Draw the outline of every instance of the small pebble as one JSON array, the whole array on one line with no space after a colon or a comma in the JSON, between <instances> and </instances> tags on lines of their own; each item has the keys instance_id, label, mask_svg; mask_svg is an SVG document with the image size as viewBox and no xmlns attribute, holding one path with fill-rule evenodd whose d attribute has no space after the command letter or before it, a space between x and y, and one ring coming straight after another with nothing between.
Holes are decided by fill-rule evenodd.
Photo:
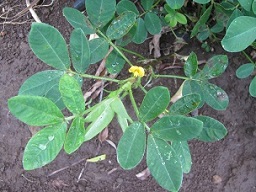
<instances>
[{"instance_id":1,"label":"small pebble","mask_svg":"<svg viewBox=\"0 0 256 192\"><path fill-rule=\"evenodd\" d=\"M222 178L218 175L214 175L212 179L213 183L218 184L222 182Z\"/></svg>"},{"instance_id":2,"label":"small pebble","mask_svg":"<svg viewBox=\"0 0 256 192\"><path fill-rule=\"evenodd\" d=\"M121 178L117 178L116 182L117 181L119 183L123 183L123 179Z\"/></svg>"}]
</instances>

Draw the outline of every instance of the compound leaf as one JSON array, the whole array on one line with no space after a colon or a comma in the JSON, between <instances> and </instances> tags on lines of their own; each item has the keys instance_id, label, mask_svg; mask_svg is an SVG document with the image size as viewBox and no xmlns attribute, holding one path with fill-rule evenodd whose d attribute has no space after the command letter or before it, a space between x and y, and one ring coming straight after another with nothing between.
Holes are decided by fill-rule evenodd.
<instances>
[{"instance_id":1,"label":"compound leaf","mask_svg":"<svg viewBox=\"0 0 256 192\"><path fill-rule=\"evenodd\" d=\"M226 51L233 52L239 52L245 49L255 41L256 37L256 18L247 16L240 16L233 20L229 26L224 37L221 42L222 46Z\"/></svg>"},{"instance_id":2,"label":"compound leaf","mask_svg":"<svg viewBox=\"0 0 256 192\"><path fill-rule=\"evenodd\" d=\"M61 77L59 85L60 92L64 103L69 110L74 114L81 114L85 109L85 104L83 95L80 86L75 78L67 74L66 74Z\"/></svg>"},{"instance_id":3,"label":"compound leaf","mask_svg":"<svg viewBox=\"0 0 256 192\"><path fill-rule=\"evenodd\" d=\"M187 77L191 77L196 74L198 67L197 55L193 52L191 52L189 56L184 65L184 72Z\"/></svg>"},{"instance_id":4,"label":"compound leaf","mask_svg":"<svg viewBox=\"0 0 256 192\"><path fill-rule=\"evenodd\" d=\"M193 29L191 33L191 37L194 37L198 32L200 27L206 23L210 16L212 8L212 5L210 5L199 19Z\"/></svg>"},{"instance_id":5,"label":"compound leaf","mask_svg":"<svg viewBox=\"0 0 256 192\"><path fill-rule=\"evenodd\" d=\"M141 3L144 9L146 10L150 10L154 3L154 0L141 0Z\"/></svg>"},{"instance_id":6,"label":"compound leaf","mask_svg":"<svg viewBox=\"0 0 256 192\"><path fill-rule=\"evenodd\" d=\"M140 107L139 112L139 118L142 122L146 122L152 120L164 111L168 105L170 101L170 95L169 91L166 87L158 86L159 87L155 87L148 91L148 92L144 98Z\"/></svg>"},{"instance_id":7,"label":"compound leaf","mask_svg":"<svg viewBox=\"0 0 256 192\"><path fill-rule=\"evenodd\" d=\"M137 15L139 15L139 12L137 8L134 3L128 0L124 0L120 1L117 5L116 10L118 14L119 15L120 15L125 12L130 11L128 12L133 12Z\"/></svg>"},{"instance_id":8,"label":"compound leaf","mask_svg":"<svg viewBox=\"0 0 256 192\"><path fill-rule=\"evenodd\" d=\"M131 169L138 165L139 163L142 159L144 154L146 143L146 136L144 127L142 123L138 122L133 122L125 131L118 144L117 151L117 158L118 162L124 170L125 169Z\"/></svg>"},{"instance_id":9,"label":"compound leaf","mask_svg":"<svg viewBox=\"0 0 256 192\"><path fill-rule=\"evenodd\" d=\"M72 122L72 123L66 136L64 147L64 150L69 154L70 154L77 150L81 145L84 141L85 130L84 125L84 121L82 117L76 117Z\"/></svg>"},{"instance_id":10,"label":"compound leaf","mask_svg":"<svg viewBox=\"0 0 256 192\"><path fill-rule=\"evenodd\" d=\"M154 35L160 33L160 32L162 28L161 21L159 17L154 13L153 12L149 12L147 13L146 14L144 19L145 23L145 26L148 32L152 35Z\"/></svg>"},{"instance_id":11,"label":"compound leaf","mask_svg":"<svg viewBox=\"0 0 256 192\"><path fill-rule=\"evenodd\" d=\"M155 123L153 125L151 128L151 133L156 136L162 139L170 141L174 140L179 141L184 141L192 139L199 135L199 134L202 130L203 126L202 122L198 120L193 118L180 115L175 115L171 116L165 116L160 119Z\"/></svg>"},{"instance_id":12,"label":"compound leaf","mask_svg":"<svg viewBox=\"0 0 256 192\"><path fill-rule=\"evenodd\" d=\"M180 9L184 4L185 0L166 0L166 3L173 9Z\"/></svg>"},{"instance_id":13,"label":"compound leaf","mask_svg":"<svg viewBox=\"0 0 256 192\"><path fill-rule=\"evenodd\" d=\"M94 1L96 0L86 0L85 4L86 8L86 11L88 15L90 20L94 26L98 28L103 27L113 18L116 10L116 0L100 0Z\"/></svg>"},{"instance_id":14,"label":"compound leaf","mask_svg":"<svg viewBox=\"0 0 256 192\"><path fill-rule=\"evenodd\" d=\"M182 167L183 172L185 173L189 173L191 169L192 161L192 160L189 148L187 141L172 141L172 143L171 145L176 153L176 154L180 159Z\"/></svg>"},{"instance_id":15,"label":"compound leaf","mask_svg":"<svg viewBox=\"0 0 256 192\"><path fill-rule=\"evenodd\" d=\"M66 6L63 10L63 14L68 22L75 28L81 28L85 35L96 33L95 32L92 27L85 15L79 11L73 8L67 7Z\"/></svg>"},{"instance_id":16,"label":"compound leaf","mask_svg":"<svg viewBox=\"0 0 256 192\"><path fill-rule=\"evenodd\" d=\"M137 21L137 25L135 34L133 38L133 42L137 44L141 44L142 43L146 40L148 32L147 33L147 29L146 29L144 20L142 18L138 18Z\"/></svg>"},{"instance_id":17,"label":"compound leaf","mask_svg":"<svg viewBox=\"0 0 256 192\"><path fill-rule=\"evenodd\" d=\"M37 57L44 62L49 65L57 69L64 70L68 69L70 65L70 60L68 51L66 43L63 37L57 29L52 26L49 25L44 23L32 23L31 29L29 35L29 44L32 50Z\"/></svg>"},{"instance_id":18,"label":"compound leaf","mask_svg":"<svg viewBox=\"0 0 256 192\"><path fill-rule=\"evenodd\" d=\"M248 64L244 64L239 67L236 71L236 76L241 79L245 78L251 75L254 70L255 66L253 63L246 63Z\"/></svg>"},{"instance_id":19,"label":"compound leaf","mask_svg":"<svg viewBox=\"0 0 256 192\"><path fill-rule=\"evenodd\" d=\"M21 121L29 125L36 126L43 126L53 124L60 123L64 121L64 117L62 113L58 107L50 100L44 97L36 96L31 96L19 95L21 96L16 96L9 99L8 102L8 106L12 114Z\"/></svg>"},{"instance_id":20,"label":"compound leaf","mask_svg":"<svg viewBox=\"0 0 256 192\"><path fill-rule=\"evenodd\" d=\"M202 132L198 135L197 139L198 139L205 142L212 142L217 141L223 138L224 138L227 133L227 131L224 125L215 119L212 118L207 116L197 116L195 118L203 122L203 127Z\"/></svg>"},{"instance_id":21,"label":"compound leaf","mask_svg":"<svg viewBox=\"0 0 256 192\"><path fill-rule=\"evenodd\" d=\"M172 115L185 115L191 112L197 108L201 102L201 98L200 95L196 94L187 94L178 100L173 104L172 105L169 110L170 111L169 114Z\"/></svg>"},{"instance_id":22,"label":"compound leaf","mask_svg":"<svg viewBox=\"0 0 256 192\"><path fill-rule=\"evenodd\" d=\"M108 28L106 32L106 35L111 39L119 39L121 38L128 33L134 24L135 24L136 20L136 15L134 12L126 11L127 12L123 12L122 14L112 21Z\"/></svg>"},{"instance_id":23,"label":"compound leaf","mask_svg":"<svg viewBox=\"0 0 256 192\"><path fill-rule=\"evenodd\" d=\"M254 77L249 86L249 92L251 96L256 97L256 77Z\"/></svg>"},{"instance_id":24,"label":"compound leaf","mask_svg":"<svg viewBox=\"0 0 256 192\"><path fill-rule=\"evenodd\" d=\"M147 158L146 158L148 169L149 167L150 172L160 186L169 191L178 191L181 186L181 185L183 177L182 171L183 172L181 163L179 158L173 149L169 144L169 143L165 141L155 137L151 134L149 134L147 142Z\"/></svg>"},{"instance_id":25,"label":"compound leaf","mask_svg":"<svg viewBox=\"0 0 256 192\"><path fill-rule=\"evenodd\" d=\"M31 138L27 144L24 152L23 161L23 166L25 170L31 170L42 167L43 166L49 163L54 160L62 148L65 138L67 126L66 123L62 123L58 124L52 125L51 126L44 128L38 132Z\"/></svg>"},{"instance_id":26,"label":"compound leaf","mask_svg":"<svg viewBox=\"0 0 256 192\"><path fill-rule=\"evenodd\" d=\"M90 63L93 64L94 64L104 58L108 52L109 46L109 45L105 39L103 38L95 38L97 39L93 39L89 41L90 57Z\"/></svg>"},{"instance_id":27,"label":"compound leaf","mask_svg":"<svg viewBox=\"0 0 256 192\"><path fill-rule=\"evenodd\" d=\"M227 93L219 87L213 84L206 82L201 86L203 86L203 90L204 98L205 102L214 109L217 110L224 110L227 108L229 101L229 99Z\"/></svg>"},{"instance_id":28,"label":"compound leaf","mask_svg":"<svg viewBox=\"0 0 256 192\"><path fill-rule=\"evenodd\" d=\"M124 65L127 62L119 55L121 54L117 53L114 49L108 56L106 60L106 67L107 71L111 74L115 74L118 73L123 69Z\"/></svg>"},{"instance_id":29,"label":"compound leaf","mask_svg":"<svg viewBox=\"0 0 256 192\"><path fill-rule=\"evenodd\" d=\"M75 69L78 73L84 73L87 68L89 67L90 63L90 50L88 41L84 33L81 29L76 29L71 33L70 44L70 50L72 62Z\"/></svg>"},{"instance_id":30,"label":"compound leaf","mask_svg":"<svg viewBox=\"0 0 256 192\"><path fill-rule=\"evenodd\" d=\"M105 128L108 126L108 125L112 120L114 116L114 112L111 107L111 103L113 100L113 98L110 98L101 103L100 103L98 107L101 106L101 111L96 113L94 111L98 109L96 108L90 113L94 113L94 115L90 118L93 119L93 120L90 125L86 128L85 133L84 141L87 141L93 138Z\"/></svg>"},{"instance_id":31,"label":"compound leaf","mask_svg":"<svg viewBox=\"0 0 256 192\"><path fill-rule=\"evenodd\" d=\"M41 96L46 97L51 100L61 109L65 107L60 95L59 88L59 81L61 77L64 73L64 71L56 70L48 70L40 72L39 72L33 75L26 80L22 85L19 90L19 95L28 95Z\"/></svg>"}]
</instances>

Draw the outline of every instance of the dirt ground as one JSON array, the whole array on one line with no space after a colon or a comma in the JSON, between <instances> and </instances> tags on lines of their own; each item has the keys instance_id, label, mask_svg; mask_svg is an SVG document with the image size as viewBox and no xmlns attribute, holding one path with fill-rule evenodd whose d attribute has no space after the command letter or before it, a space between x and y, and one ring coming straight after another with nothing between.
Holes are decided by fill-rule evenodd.
<instances>
[{"instance_id":1,"label":"dirt ground","mask_svg":"<svg viewBox=\"0 0 256 192\"><path fill-rule=\"evenodd\" d=\"M136 174L146 168L145 161L139 165L136 169L129 171L122 170L117 163L115 149L106 143L100 144L97 139L84 144L78 151L71 155L67 155L63 152L50 164L40 169L32 171L24 171L22 167L22 159L24 148L31 135L28 127L13 117L9 112L7 106L7 99L16 95L23 81L35 73L49 68L34 56L28 45L27 38L31 23L16 25L0 25L1 34L0 39L0 192L12 192L71 191L77 192L81 191L92 192L116 191L121 192L139 191L150 192L161 192L165 191L150 177L143 181L136 178ZM229 95L230 103L226 111L215 111L208 107L201 108L199 113L213 117L222 122L228 128L228 135L223 140L213 143L206 143L195 141L189 142L193 163L191 172L185 175L182 187L180 191L185 192L256 192L256 120L255 116L256 106L256 99L249 96L248 89L250 78L243 80L238 80L235 75L235 71L241 63L247 63L246 59L241 54L228 54L230 64L224 75L212 81L224 89ZM59 29L68 41L71 28L62 16L62 9L66 6L71 6L74 1L62 0L56 0L52 7L39 8L37 12L43 22L49 23ZM216 51L206 54L196 43L192 42L182 53L193 51L199 54L199 59L207 59L216 54L226 54L220 47L213 45ZM0 1L0 16L2 8L17 6L10 12L10 16L14 15L24 8L25 1ZM97 154L107 154L107 159L99 163L85 165L84 161L79 163L79 161ZM121 135L121 131L117 128L117 124L114 120L110 126L110 139L116 144ZM148 55L147 44L143 46L135 46L129 47L143 54ZM173 81L161 81L157 83L168 85L172 90L174 86ZM69 168L50 176L50 173L68 166ZM26 15L17 21L24 21L32 18ZM83 169L83 173L79 182L78 177ZM175 70L169 70L165 73L175 73ZM0 19L0 24L5 20Z\"/></svg>"}]
</instances>

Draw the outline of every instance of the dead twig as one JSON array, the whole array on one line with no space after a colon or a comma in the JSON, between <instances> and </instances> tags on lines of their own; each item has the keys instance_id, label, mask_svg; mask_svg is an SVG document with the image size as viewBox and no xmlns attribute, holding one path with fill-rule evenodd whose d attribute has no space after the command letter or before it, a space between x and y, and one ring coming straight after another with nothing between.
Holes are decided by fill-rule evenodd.
<instances>
[{"instance_id":1,"label":"dead twig","mask_svg":"<svg viewBox=\"0 0 256 192\"><path fill-rule=\"evenodd\" d=\"M37 181L33 181L29 179L23 174L20 175L28 181L32 183L35 183Z\"/></svg>"},{"instance_id":2,"label":"dead twig","mask_svg":"<svg viewBox=\"0 0 256 192\"><path fill-rule=\"evenodd\" d=\"M26 0L26 3L27 7L29 10L32 16L36 22L41 23L41 21L37 15L33 8L33 6L31 6L30 0ZM39 0L36 0L32 3L36 2L35 6L37 4Z\"/></svg>"}]
</instances>

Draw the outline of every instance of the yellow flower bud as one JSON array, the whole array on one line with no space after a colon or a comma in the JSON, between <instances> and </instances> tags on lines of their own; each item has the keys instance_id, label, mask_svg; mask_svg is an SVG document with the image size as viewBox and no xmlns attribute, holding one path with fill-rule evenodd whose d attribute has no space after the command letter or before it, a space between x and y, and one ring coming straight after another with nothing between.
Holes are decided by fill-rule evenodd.
<instances>
[{"instance_id":1,"label":"yellow flower bud","mask_svg":"<svg viewBox=\"0 0 256 192\"><path fill-rule=\"evenodd\" d=\"M130 73L134 73L132 74L136 77L143 77L145 74L145 72L143 68L138 66L132 66L129 70Z\"/></svg>"}]
</instances>

